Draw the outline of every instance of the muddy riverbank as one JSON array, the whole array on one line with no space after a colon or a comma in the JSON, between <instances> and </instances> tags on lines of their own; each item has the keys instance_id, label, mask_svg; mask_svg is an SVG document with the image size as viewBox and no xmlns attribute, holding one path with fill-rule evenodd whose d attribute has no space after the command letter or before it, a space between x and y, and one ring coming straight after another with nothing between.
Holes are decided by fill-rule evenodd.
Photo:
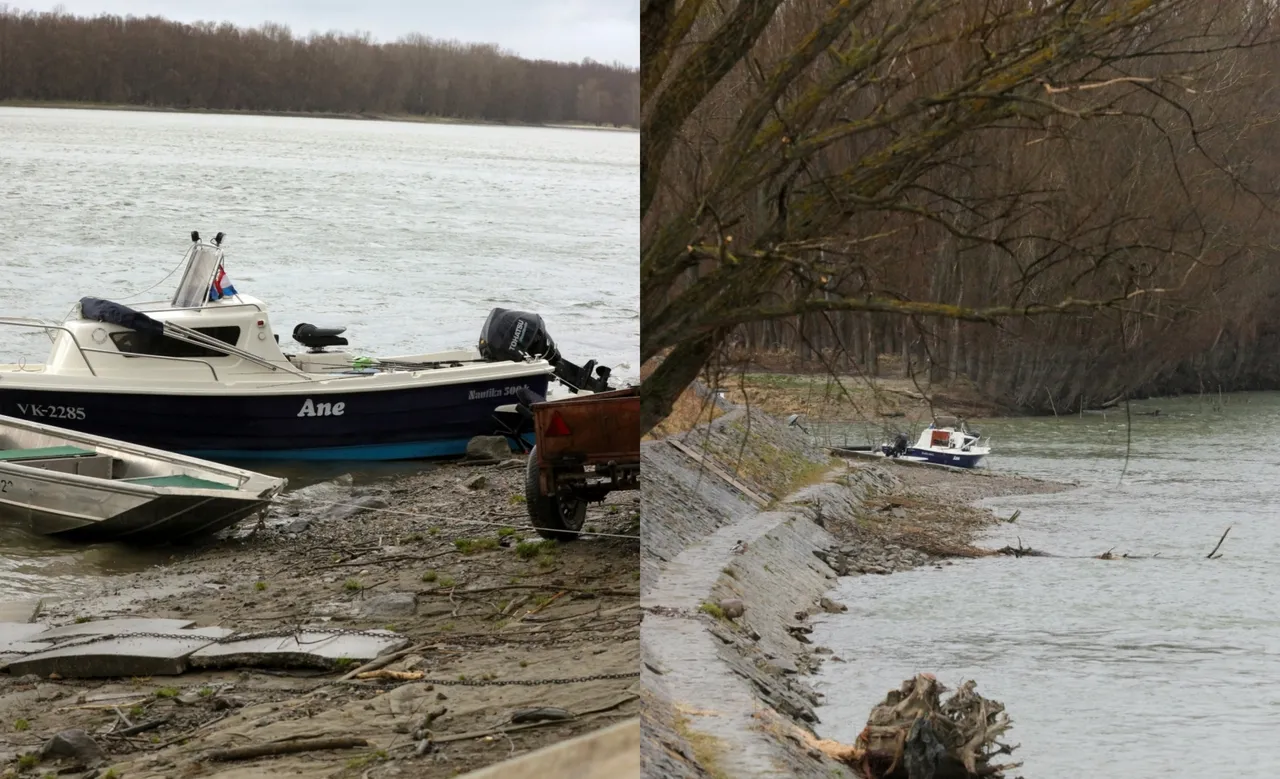
<instances>
[{"instance_id":1,"label":"muddy riverbank","mask_svg":"<svg viewBox=\"0 0 1280 779\"><path fill-rule=\"evenodd\" d=\"M619 492L589 510L584 538L572 543L543 542L529 528L523 500L523 460L500 466L445 466L353 487L348 479L307 487L281 500L263 525L244 524L231 537L195 550L175 550L168 563L139 573L106 578L90 592L44 605L38 619L55 625L116 617L180 618L240 630L291 629L310 624L348 630L391 629L405 636L411 649L387 668L402 677L343 681L344 670L251 669L101 681L0 676L0 749L12 771L37 777L56 769L27 757L57 731L80 727L97 741L117 777L254 776L268 772L307 777L450 777L490 765L637 715L639 646L639 494ZM213 750L332 737L363 738L365 746L225 762L209 761ZM162 720L164 724L130 736L117 735L126 720L134 725Z\"/></svg>"},{"instance_id":2,"label":"muddy riverbank","mask_svg":"<svg viewBox=\"0 0 1280 779\"><path fill-rule=\"evenodd\" d=\"M1001 519L971 503L985 497L1058 490L1064 486L1016 477L901 466L891 462L835 461L799 432L762 413L739 408L677 439L699 455L693 458L667 440L646 442L642 571L642 681L646 704L641 757L646 776L699 777L853 777L852 771L806 746L821 698L805 679L825 661L842 662L837 648L815 646L809 639L809 616L846 608L826 597L840 576L883 575L922 565L946 565L950 556L985 554L971 543L977 533Z\"/></svg>"}]
</instances>

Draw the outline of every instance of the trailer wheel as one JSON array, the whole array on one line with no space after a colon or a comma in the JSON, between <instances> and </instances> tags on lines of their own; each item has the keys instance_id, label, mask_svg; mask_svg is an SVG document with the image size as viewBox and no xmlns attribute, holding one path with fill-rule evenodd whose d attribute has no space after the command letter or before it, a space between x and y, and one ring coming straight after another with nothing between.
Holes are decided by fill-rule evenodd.
<instances>
[{"instance_id":1,"label":"trailer wheel","mask_svg":"<svg viewBox=\"0 0 1280 779\"><path fill-rule=\"evenodd\" d=\"M543 495L541 490L537 460L537 450L535 445L528 455L526 470L526 500L527 508L532 524L543 538L561 541L570 541L577 540L585 519L587 503L584 499L574 498L566 500L557 495Z\"/></svg>"}]
</instances>

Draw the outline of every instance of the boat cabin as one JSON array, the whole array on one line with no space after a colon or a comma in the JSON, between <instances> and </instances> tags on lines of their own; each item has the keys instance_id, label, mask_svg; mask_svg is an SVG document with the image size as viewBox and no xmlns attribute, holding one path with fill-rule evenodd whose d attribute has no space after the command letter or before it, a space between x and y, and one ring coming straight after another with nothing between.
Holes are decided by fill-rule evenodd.
<instances>
[{"instance_id":1,"label":"boat cabin","mask_svg":"<svg viewBox=\"0 0 1280 779\"><path fill-rule=\"evenodd\" d=\"M291 361L281 349L264 302L254 297L238 293L226 278L220 245L196 240L186 253L184 273L171 300L144 303L127 307L87 297L61 325L51 327L53 342L44 370L49 373L108 377L115 375L138 377L140 369L159 378L206 380L297 372ZM168 336L162 327L168 323L188 329L201 338L185 340ZM231 353L216 348L221 343L235 350Z\"/></svg>"},{"instance_id":2,"label":"boat cabin","mask_svg":"<svg viewBox=\"0 0 1280 779\"><path fill-rule=\"evenodd\" d=\"M954 417L938 417L930 426L923 431L916 445L918 449L951 450L957 450L966 451L979 441L979 434L968 431L963 421L959 420Z\"/></svg>"},{"instance_id":3,"label":"boat cabin","mask_svg":"<svg viewBox=\"0 0 1280 779\"><path fill-rule=\"evenodd\" d=\"M576 387L597 391L607 384L608 368L598 368L599 378L591 376L594 360L581 368L560 358L548 336L537 330L544 352L486 355L474 348L381 358L359 357L329 347L346 347L345 328L322 328L302 322L292 332L297 354L284 353L263 300L238 292L226 275L220 234L211 242L204 242L193 232L176 292L169 300L127 305L91 297L83 298L64 322L0 317L0 325L40 330L53 340L44 365L19 364L0 366L0 372L23 374L29 382L48 389L66 377L72 385L91 378L110 386L147 387L170 384L187 388L200 384L219 386L228 384L274 386L304 382L377 377L377 387L414 383L430 372L430 381L441 384L502 380L547 374L568 375ZM509 316L497 324L528 332L528 321L542 322L537 316L494 309ZM499 326L498 342L507 343L510 335Z\"/></svg>"}]
</instances>

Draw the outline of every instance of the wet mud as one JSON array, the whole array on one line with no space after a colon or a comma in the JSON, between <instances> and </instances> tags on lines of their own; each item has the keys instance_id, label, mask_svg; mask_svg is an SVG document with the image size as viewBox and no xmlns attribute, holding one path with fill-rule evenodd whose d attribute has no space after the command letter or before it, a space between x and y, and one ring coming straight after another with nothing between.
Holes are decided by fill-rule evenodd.
<instances>
[{"instance_id":1,"label":"wet mud","mask_svg":"<svg viewBox=\"0 0 1280 779\"><path fill-rule=\"evenodd\" d=\"M101 761L71 776L106 775L138 777L290 775L304 777L446 777L460 775L639 715L639 493L619 492L589 510L582 539L570 543L545 541L531 531L523 502L524 462L516 460L498 466L437 466L356 486L349 477L305 487L280 500L264 523L246 523L198 548L174 549L167 563L142 572L103 578L80 597L44 603L37 619L55 625L110 618L149 617L195 620L195 625L296 635L304 625L344 631L391 630L409 643L384 666L351 679L358 667L191 669L179 675L92 680L0 675L0 758L13 774L36 776L71 768L77 761L37 755L56 733L81 729L101 748ZM247 746L269 751L256 757L226 757Z\"/></svg>"}]
</instances>

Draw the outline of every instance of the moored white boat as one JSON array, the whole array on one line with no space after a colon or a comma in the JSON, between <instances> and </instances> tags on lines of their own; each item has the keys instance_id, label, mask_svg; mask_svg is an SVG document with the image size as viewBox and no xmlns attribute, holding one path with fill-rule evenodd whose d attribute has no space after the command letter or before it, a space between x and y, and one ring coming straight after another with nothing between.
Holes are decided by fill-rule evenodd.
<instances>
[{"instance_id":1,"label":"moored white boat","mask_svg":"<svg viewBox=\"0 0 1280 779\"><path fill-rule=\"evenodd\" d=\"M980 445L981 437L980 433L968 430L964 422L951 417L939 417L922 432L914 445L909 445L906 435L899 435L893 443L881 445L880 451L884 456L948 466L966 468L976 468L990 453L990 447Z\"/></svg>"},{"instance_id":2,"label":"moored white boat","mask_svg":"<svg viewBox=\"0 0 1280 779\"><path fill-rule=\"evenodd\" d=\"M582 368L562 358L538 315L495 308L482 328L478 348L380 358L361 357L329 348L347 345L343 328L325 329L304 323L294 327L293 338L306 352L283 352L263 301L236 290L226 276L221 233L210 243L193 233L176 293L170 300L127 306L96 298L83 298L66 320L57 322L2 317L0 327L40 329L50 335L52 345L45 363L0 366L0 413L158 448L218 460L389 460L461 455L470 438L495 432L494 410L523 390L545 397L553 380L574 392L608 389L609 370L590 361Z\"/></svg>"},{"instance_id":3,"label":"moored white boat","mask_svg":"<svg viewBox=\"0 0 1280 779\"><path fill-rule=\"evenodd\" d=\"M263 509L287 485L285 480L241 469L11 417L0 417L0 520L35 533L77 541L120 541L134 543L164 543L187 540L226 528Z\"/></svg>"}]
</instances>

